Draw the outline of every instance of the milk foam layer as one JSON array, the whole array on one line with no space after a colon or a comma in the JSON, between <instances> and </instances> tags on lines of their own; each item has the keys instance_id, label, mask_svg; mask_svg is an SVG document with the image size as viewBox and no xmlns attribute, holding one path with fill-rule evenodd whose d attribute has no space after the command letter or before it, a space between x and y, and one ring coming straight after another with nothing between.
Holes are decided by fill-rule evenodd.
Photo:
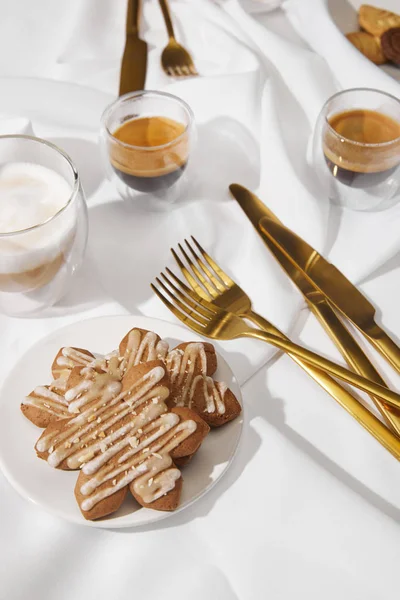
<instances>
[{"instance_id":1,"label":"milk foam layer","mask_svg":"<svg viewBox=\"0 0 400 600\"><path fill-rule=\"evenodd\" d=\"M66 205L71 195L71 187L64 178L54 171L37 164L19 163L11 163L0 166L0 233L5 233L23 230L45 222L55 215L58 211Z\"/></svg>"},{"instance_id":2,"label":"milk foam layer","mask_svg":"<svg viewBox=\"0 0 400 600\"><path fill-rule=\"evenodd\" d=\"M72 205L55 218L51 220L68 202L73 189L64 178L54 171L38 164L16 162L0 166L0 274L19 273L35 269L67 252L73 240L76 224L76 207ZM31 231L2 237L2 233L18 231L43 223L45 224Z\"/></svg>"}]
</instances>

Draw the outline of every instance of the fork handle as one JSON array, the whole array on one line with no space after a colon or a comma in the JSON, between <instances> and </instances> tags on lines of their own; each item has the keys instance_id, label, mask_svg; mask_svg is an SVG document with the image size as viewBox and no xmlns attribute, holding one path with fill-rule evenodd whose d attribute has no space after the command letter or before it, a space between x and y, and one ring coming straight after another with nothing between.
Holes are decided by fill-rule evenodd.
<instances>
[{"instance_id":1,"label":"fork handle","mask_svg":"<svg viewBox=\"0 0 400 600\"><path fill-rule=\"evenodd\" d=\"M347 390L326 373L312 366L305 362L297 356L289 353L289 356L323 388L367 431L400 462L400 438L393 433ZM283 339L288 339L283 333L255 312L252 311L243 315L263 330L274 333Z\"/></svg>"},{"instance_id":2,"label":"fork handle","mask_svg":"<svg viewBox=\"0 0 400 600\"><path fill-rule=\"evenodd\" d=\"M367 379L303 347L292 342L288 339L280 338L270 333L250 328L241 334L241 336L259 339L286 351L287 352L294 355L315 367L329 373L367 393L377 396L383 400L388 404L396 408L400 408L400 396L391 390L381 385Z\"/></svg>"},{"instance_id":3,"label":"fork handle","mask_svg":"<svg viewBox=\"0 0 400 600\"><path fill-rule=\"evenodd\" d=\"M163 15L165 23L169 37L175 39L175 36L172 22L171 17L170 10L168 5L167 0L159 0L159 2Z\"/></svg>"}]
</instances>

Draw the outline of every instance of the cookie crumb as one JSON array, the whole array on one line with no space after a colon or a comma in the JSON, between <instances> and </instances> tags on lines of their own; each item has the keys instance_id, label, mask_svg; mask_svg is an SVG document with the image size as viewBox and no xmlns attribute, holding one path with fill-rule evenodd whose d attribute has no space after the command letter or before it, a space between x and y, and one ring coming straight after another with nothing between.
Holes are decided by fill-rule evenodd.
<instances>
[{"instance_id":1,"label":"cookie crumb","mask_svg":"<svg viewBox=\"0 0 400 600\"><path fill-rule=\"evenodd\" d=\"M152 455L157 458L160 459L162 459L162 455L158 454L160 453L153 452Z\"/></svg>"},{"instance_id":2,"label":"cookie crumb","mask_svg":"<svg viewBox=\"0 0 400 600\"><path fill-rule=\"evenodd\" d=\"M149 488L152 484L154 480L152 476L148 481L148 486Z\"/></svg>"},{"instance_id":3,"label":"cookie crumb","mask_svg":"<svg viewBox=\"0 0 400 600\"><path fill-rule=\"evenodd\" d=\"M98 417L96 421L98 423L102 422L101 421L101 417Z\"/></svg>"},{"instance_id":4,"label":"cookie crumb","mask_svg":"<svg viewBox=\"0 0 400 600\"><path fill-rule=\"evenodd\" d=\"M136 448L139 444L139 440L134 436L133 435L130 439L129 437L129 443L132 448Z\"/></svg>"},{"instance_id":5,"label":"cookie crumb","mask_svg":"<svg viewBox=\"0 0 400 600\"><path fill-rule=\"evenodd\" d=\"M112 482L112 483L114 487L117 483L117 479L114 479Z\"/></svg>"},{"instance_id":6,"label":"cookie crumb","mask_svg":"<svg viewBox=\"0 0 400 600\"><path fill-rule=\"evenodd\" d=\"M98 434L98 437L101 438L105 438L105 434L104 431L100 431Z\"/></svg>"},{"instance_id":7,"label":"cookie crumb","mask_svg":"<svg viewBox=\"0 0 400 600\"><path fill-rule=\"evenodd\" d=\"M71 444L72 446L71 442L67 442L69 441L65 442L64 447L67 449L71 448Z\"/></svg>"},{"instance_id":8,"label":"cookie crumb","mask_svg":"<svg viewBox=\"0 0 400 600\"><path fill-rule=\"evenodd\" d=\"M94 414L90 416L89 416L87 420L88 424L89 423L95 420L96 418Z\"/></svg>"},{"instance_id":9,"label":"cookie crumb","mask_svg":"<svg viewBox=\"0 0 400 600\"><path fill-rule=\"evenodd\" d=\"M100 449L103 454L105 452L107 448L107 444L105 442L101 442L100 445Z\"/></svg>"}]
</instances>

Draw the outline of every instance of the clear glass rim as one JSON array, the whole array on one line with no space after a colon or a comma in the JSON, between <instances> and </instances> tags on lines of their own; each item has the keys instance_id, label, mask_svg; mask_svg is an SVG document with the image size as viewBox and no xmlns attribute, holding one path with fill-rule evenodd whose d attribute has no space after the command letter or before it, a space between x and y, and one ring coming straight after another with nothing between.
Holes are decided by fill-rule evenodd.
<instances>
[{"instance_id":1,"label":"clear glass rim","mask_svg":"<svg viewBox=\"0 0 400 600\"><path fill-rule=\"evenodd\" d=\"M131 92L119 97L107 106L102 115L101 120L104 129L108 137L112 139L116 143L121 146L130 149L153 152L154 151L162 150L174 145L190 132L191 129L194 122L194 114L190 106L182 99L170 93L153 90L141 90L139 91ZM115 137L108 127L106 122L114 110L121 104L129 100L138 98L144 96L150 96L167 99L180 105L188 115L188 122L183 132L177 137L171 141L161 145L148 147L149 146L137 146L121 141Z\"/></svg>"},{"instance_id":2,"label":"clear glass rim","mask_svg":"<svg viewBox=\"0 0 400 600\"><path fill-rule=\"evenodd\" d=\"M364 148L387 148L400 142L400 136L399 136L392 140L386 142L376 143L368 143L358 142L345 137L345 136L339 134L330 124L326 115L324 113L324 121L330 132L339 139L343 140L352 145ZM350 88L348 89L339 91L330 97L325 103L322 109L322 113L326 112L326 110L331 102L338 97L353 92L373 92L380 95L385 96L400 106L400 100L393 95L378 89L372 88ZM347 110L357 110L356 108Z\"/></svg>"},{"instance_id":3,"label":"clear glass rim","mask_svg":"<svg viewBox=\"0 0 400 600\"><path fill-rule=\"evenodd\" d=\"M59 215L63 213L74 200L79 190L80 181L78 172L73 162L67 153L56 145L48 141L38 137L20 134L8 134L4 135L0 135L0 141L4 139L21 139L39 143L44 145L50 148L59 154L69 165L73 174L74 181L71 194L66 204L52 216L43 222L27 228L10 232L0 232L0 238L11 237L38 230L53 221L56 220Z\"/></svg>"}]
</instances>

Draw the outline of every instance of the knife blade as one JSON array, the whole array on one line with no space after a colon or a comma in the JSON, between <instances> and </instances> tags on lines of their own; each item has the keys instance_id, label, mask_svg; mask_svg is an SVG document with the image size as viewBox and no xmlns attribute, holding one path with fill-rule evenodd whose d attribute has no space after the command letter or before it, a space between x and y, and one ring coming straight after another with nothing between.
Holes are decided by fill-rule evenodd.
<instances>
[{"instance_id":1,"label":"knife blade","mask_svg":"<svg viewBox=\"0 0 400 600\"><path fill-rule=\"evenodd\" d=\"M337 310L354 324L360 331L389 362L400 373L400 349L385 331L375 321L375 308L364 296L334 265L330 263L305 241L283 225L267 217L263 217L259 223L260 228L268 237L285 255L290 262L300 270L310 283L314 285Z\"/></svg>"},{"instance_id":2,"label":"knife blade","mask_svg":"<svg viewBox=\"0 0 400 600\"><path fill-rule=\"evenodd\" d=\"M140 8L140 0L128 0L128 5L126 27L126 42L121 66L119 94L120 96L132 91L143 90L145 86L147 63L147 43L139 38Z\"/></svg>"},{"instance_id":3,"label":"knife blade","mask_svg":"<svg viewBox=\"0 0 400 600\"><path fill-rule=\"evenodd\" d=\"M232 184L229 189L261 238L293 282L304 296L311 311L322 325L336 345L350 367L360 374L382 385L387 385L367 356L329 304L325 297L302 273L285 255L259 227L259 222L264 216L278 223L281 223L274 213L254 194L244 187L237 184ZM386 423L400 436L400 414L394 410L388 408L377 398L370 396Z\"/></svg>"}]
</instances>

